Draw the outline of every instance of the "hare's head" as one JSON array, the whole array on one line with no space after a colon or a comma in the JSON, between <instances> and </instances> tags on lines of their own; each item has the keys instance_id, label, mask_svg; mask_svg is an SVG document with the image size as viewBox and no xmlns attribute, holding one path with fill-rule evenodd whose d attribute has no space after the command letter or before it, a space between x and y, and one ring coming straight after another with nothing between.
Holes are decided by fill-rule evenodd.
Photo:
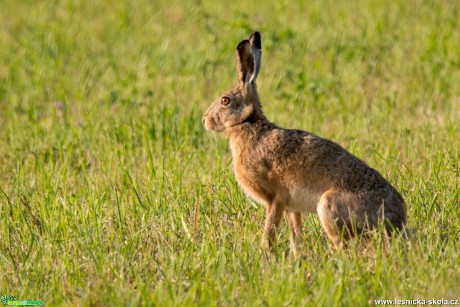
<instances>
[{"instance_id":1,"label":"hare's head","mask_svg":"<svg viewBox=\"0 0 460 307\"><path fill-rule=\"evenodd\" d=\"M240 42L237 47L236 54L236 64L239 84L234 88L220 95L212 104L208 109L203 117L203 123L206 129L215 132L222 132L231 127L247 121L252 118L263 117L257 92L256 84L256 80L261 67L261 38L259 32L255 32L250 35L248 39Z\"/></svg>"}]
</instances>

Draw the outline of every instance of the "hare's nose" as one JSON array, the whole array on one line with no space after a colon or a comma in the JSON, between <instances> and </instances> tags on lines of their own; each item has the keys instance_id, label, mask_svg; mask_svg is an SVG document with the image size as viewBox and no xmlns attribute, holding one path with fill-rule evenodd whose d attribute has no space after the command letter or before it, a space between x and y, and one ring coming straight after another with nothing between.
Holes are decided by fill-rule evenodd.
<instances>
[{"instance_id":1,"label":"hare's nose","mask_svg":"<svg viewBox=\"0 0 460 307\"><path fill-rule=\"evenodd\" d=\"M202 123L204 126L205 122L205 117L202 117Z\"/></svg>"}]
</instances>

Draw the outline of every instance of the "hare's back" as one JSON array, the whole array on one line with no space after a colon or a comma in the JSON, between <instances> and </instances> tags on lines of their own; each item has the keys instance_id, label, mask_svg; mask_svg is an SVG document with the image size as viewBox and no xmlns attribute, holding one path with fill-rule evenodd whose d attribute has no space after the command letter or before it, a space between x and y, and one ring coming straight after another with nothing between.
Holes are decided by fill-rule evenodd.
<instances>
[{"instance_id":1,"label":"hare's back","mask_svg":"<svg viewBox=\"0 0 460 307\"><path fill-rule=\"evenodd\" d=\"M335 142L317 136L308 132L300 130L294 130L280 129L273 132L272 139L268 141L267 151L272 156L274 165L279 171L281 176L294 177L298 179L302 178L314 181L316 185L324 186L328 188L334 188L339 190L356 191L360 191L382 189L386 189L389 184L376 170L370 167L364 162L350 153Z\"/></svg>"}]
</instances>

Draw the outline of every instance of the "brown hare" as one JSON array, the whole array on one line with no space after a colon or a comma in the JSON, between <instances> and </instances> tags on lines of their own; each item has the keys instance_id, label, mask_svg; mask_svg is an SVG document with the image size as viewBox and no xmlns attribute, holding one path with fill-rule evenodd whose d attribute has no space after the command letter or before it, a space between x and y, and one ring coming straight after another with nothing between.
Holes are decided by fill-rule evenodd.
<instances>
[{"instance_id":1,"label":"brown hare","mask_svg":"<svg viewBox=\"0 0 460 307\"><path fill-rule=\"evenodd\" d=\"M263 113L256 86L256 80L261 67L261 37L259 32L255 32L238 44L236 51L236 63L239 84L234 88L220 95L204 114L203 123L206 129L215 132L224 132L229 139L234 166L234 171L237 181L247 195L266 206L266 217L262 241L263 247L273 247L276 231L284 212L292 229L290 238L292 252L296 255L296 247L302 239L301 212L316 212L324 229L336 248L341 246L342 240L376 228L379 223L383 223L387 232L403 229L406 221L405 203L400 194L375 170L337 144L308 132L300 130L283 129L270 122Z\"/></svg>"}]
</instances>

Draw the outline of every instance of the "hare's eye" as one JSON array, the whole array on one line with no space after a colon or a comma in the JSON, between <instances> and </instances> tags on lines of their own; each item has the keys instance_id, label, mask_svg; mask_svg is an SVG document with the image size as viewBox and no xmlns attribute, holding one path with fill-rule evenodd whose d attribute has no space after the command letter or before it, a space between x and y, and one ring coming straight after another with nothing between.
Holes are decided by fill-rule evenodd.
<instances>
[{"instance_id":1,"label":"hare's eye","mask_svg":"<svg viewBox=\"0 0 460 307\"><path fill-rule=\"evenodd\" d=\"M221 104L225 106L229 104L230 102L230 98L224 96L224 97L221 98Z\"/></svg>"}]
</instances>

